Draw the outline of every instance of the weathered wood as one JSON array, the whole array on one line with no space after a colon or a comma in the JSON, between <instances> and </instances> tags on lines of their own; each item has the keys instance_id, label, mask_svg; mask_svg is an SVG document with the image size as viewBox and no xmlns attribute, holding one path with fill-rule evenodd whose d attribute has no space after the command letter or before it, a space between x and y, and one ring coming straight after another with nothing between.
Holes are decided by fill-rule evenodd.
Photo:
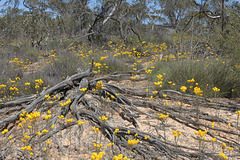
<instances>
[{"instance_id":1,"label":"weathered wood","mask_svg":"<svg viewBox=\"0 0 240 160\"><path fill-rule=\"evenodd\" d=\"M45 91L40 93L40 96L35 99L32 103L27 106L27 108L12 115L0 122L0 130L4 130L2 129L7 127L6 126L18 119L20 114L23 112L21 111L25 111L28 113L32 112L37 106L38 104L42 103L45 99L45 95L50 95L50 97L54 93L60 92L67 89L71 89L73 87L73 83L77 81L78 82L83 78L87 77L91 77L95 75L94 74L93 72L90 72L90 69L82 73L78 74L76 74L68 78L54 86Z\"/></svg>"},{"instance_id":2,"label":"weathered wood","mask_svg":"<svg viewBox=\"0 0 240 160\"><path fill-rule=\"evenodd\" d=\"M167 157L169 159L176 159L176 154L184 159L203 158L198 148L191 147L179 144L177 149L175 144L165 140L163 136L156 136L148 132L142 132L138 130L138 117L141 115L146 115L150 118L154 119L158 119L157 115L139 109L140 107L149 109L155 112L168 114L171 119L186 126L196 130L206 128L223 133L235 136L240 136L238 132L231 131L224 129L215 127L213 128L206 124L196 120L195 109L184 108L180 112L179 107L173 106L165 106L151 101L147 101L148 97L152 96L156 99L159 99L163 93L166 94L168 99L175 99L179 100L183 99L183 103L193 104L195 96L181 93L181 92L170 90L161 90L156 94L140 91L135 88L125 88L109 83L109 81L131 80L131 73L121 74L123 73L92 79L94 73L90 69L84 72L80 72L68 78L54 86L41 92L36 98L35 95L0 104L0 114L9 114L10 116L4 119L0 123L0 130L7 128L12 129L8 126L18 120L20 114L24 111L29 113L38 110L47 110L47 107L60 107L56 101L51 105L46 105L45 99L45 95L49 95L62 94L63 101L70 99L71 103L57 110L57 114L53 115L48 121L48 125L45 121L40 122L40 131L46 128L50 125L59 124L57 128L52 129L49 133L41 135L40 138L36 138L36 135L33 135L27 144L35 144L43 142L54 136L56 143L59 147L61 151L65 154L65 150L57 141L56 134L65 130L65 137L73 126L77 126L74 134L76 138L80 139L79 135L83 132L83 127L78 125L77 120L88 120L101 130L102 134L108 139L116 144L120 150L128 147L127 139L137 133L139 134L134 137L143 141L131 149L146 159L155 159L159 156ZM112 126L107 122L98 119L105 114L102 106L106 104L114 111L112 112L117 112L122 119L127 121L132 124L136 128L116 127ZM199 111L199 119L210 122L215 121L225 125L229 123L226 119L221 118ZM232 146L240 147L239 142L220 135L214 135L208 131L209 136L214 137L220 142L228 143L230 141ZM66 125L62 124L57 121L57 116L69 114L76 120ZM214 104L222 106L217 109L225 110L228 106L230 111L235 106L239 107L239 104L235 104L231 103L214 101ZM98 91L92 91L96 86L97 81L103 81L103 88ZM209 103L210 99L201 97L197 97L200 105ZM215 158L219 155L206 152L204 155L204 159ZM0 152L4 152L4 157L9 150L0 144ZM235 124L230 125L237 130L239 130ZM114 134L115 129L119 129L118 133ZM232 157L237 156L232 154L227 156ZM79 90L86 87L86 91ZM151 137L145 140L145 136ZM145 78L140 78L139 80L145 80ZM94 101L99 103L100 105L95 104ZM103 98L109 98L107 101ZM11 115L12 112L17 112L15 113ZM16 127L16 124L11 127Z\"/></svg>"}]
</instances>

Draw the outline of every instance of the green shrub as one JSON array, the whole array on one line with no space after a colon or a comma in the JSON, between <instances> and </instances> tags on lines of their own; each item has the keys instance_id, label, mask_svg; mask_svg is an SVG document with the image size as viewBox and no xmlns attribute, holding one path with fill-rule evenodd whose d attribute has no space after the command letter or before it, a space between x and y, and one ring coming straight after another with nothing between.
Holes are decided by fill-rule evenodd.
<instances>
[{"instance_id":1,"label":"green shrub","mask_svg":"<svg viewBox=\"0 0 240 160\"><path fill-rule=\"evenodd\" d=\"M117 72L126 71L130 71L130 67L126 66L126 63L132 60L133 62L134 60L134 58L130 58L129 56L129 58L121 57L115 58L117 57L111 57L107 58L104 62L106 63L107 68L100 71L102 71L101 73L105 74L110 73Z\"/></svg>"},{"instance_id":2,"label":"green shrub","mask_svg":"<svg viewBox=\"0 0 240 160\"><path fill-rule=\"evenodd\" d=\"M239 70L233 69L234 67L230 63L226 62L222 59L220 60L193 61L187 60L179 61L163 62L159 62L155 64L155 69L149 76L150 79L154 81L158 81L157 77L158 73L163 75L163 85L163 89L175 89L180 90L179 88L184 85L188 87L188 93L193 93L189 89L190 85L195 86L197 82L199 86L204 92L204 96L210 97L214 95L212 88L216 87L221 89L219 95L227 97L231 97L239 95L240 85L239 87L240 77ZM193 79L192 77L195 81L194 85L186 81L191 79ZM231 92L233 88L236 92ZM177 84L174 86L171 84L173 83ZM169 85L170 80L173 82ZM162 74L165 73L167 75L165 76Z\"/></svg>"},{"instance_id":3,"label":"green shrub","mask_svg":"<svg viewBox=\"0 0 240 160\"><path fill-rule=\"evenodd\" d=\"M89 67L90 60L88 61L87 59L83 60L79 57L72 54L65 54L57 57L50 63L48 65L44 66L41 72L43 74L51 79L53 78L55 80L59 81L66 77L66 76L70 76L76 73L78 68L81 68L83 71Z\"/></svg>"}]
</instances>

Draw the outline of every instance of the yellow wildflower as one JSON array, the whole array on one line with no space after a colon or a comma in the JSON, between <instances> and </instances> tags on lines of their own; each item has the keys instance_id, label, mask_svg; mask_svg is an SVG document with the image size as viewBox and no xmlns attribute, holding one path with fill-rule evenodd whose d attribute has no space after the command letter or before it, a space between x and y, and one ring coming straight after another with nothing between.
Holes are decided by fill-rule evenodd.
<instances>
[{"instance_id":1,"label":"yellow wildflower","mask_svg":"<svg viewBox=\"0 0 240 160\"><path fill-rule=\"evenodd\" d=\"M100 61L102 61L108 57L102 57L101 56Z\"/></svg>"},{"instance_id":2,"label":"yellow wildflower","mask_svg":"<svg viewBox=\"0 0 240 160\"><path fill-rule=\"evenodd\" d=\"M222 149L224 150L226 146L226 144L224 142L222 145Z\"/></svg>"},{"instance_id":3,"label":"yellow wildflower","mask_svg":"<svg viewBox=\"0 0 240 160\"><path fill-rule=\"evenodd\" d=\"M88 88L81 88L80 91L85 92L87 89Z\"/></svg>"},{"instance_id":4,"label":"yellow wildflower","mask_svg":"<svg viewBox=\"0 0 240 160\"><path fill-rule=\"evenodd\" d=\"M216 140L216 138L212 138L212 142L215 142Z\"/></svg>"},{"instance_id":5,"label":"yellow wildflower","mask_svg":"<svg viewBox=\"0 0 240 160\"><path fill-rule=\"evenodd\" d=\"M82 125L86 122L82 122L81 120L78 120L78 125Z\"/></svg>"},{"instance_id":6,"label":"yellow wildflower","mask_svg":"<svg viewBox=\"0 0 240 160\"><path fill-rule=\"evenodd\" d=\"M48 133L49 131L45 129L41 132L44 133Z\"/></svg>"},{"instance_id":7,"label":"yellow wildflower","mask_svg":"<svg viewBox=\"0 0 240 160\"><path fill-rule=\"evenodd\" d=\"M8 129L4 129L2 132L3 135L7 133L8 131Z\"/></svg>"},{"instance_id":8,"label":"yellow wildflower","mask_svg":"<svg viewBox=\"0 0 240 160\"><path fill-rule=\"evenodd\" d=\"M216 87L212 88L214 90L212 91L219 92L220 90L220 89Z\"/></svg>"},{"instance_id":9,"label":"yellow wildflower","mask_svg":"<svg viewBox=\"0 0 240 160\"><path fill-rule=\"evenodd\" d=\"M103 86L103 85L102 81L98 81L96 87L97 90L101 90Z\"/></svg>"},{"instance_id":10,"label":"yellow wildflower","mask_svg":"<svg viewBox=\"0 0 240 160\"><path fill-rule=\"evenodd\" d=\"M196 81L192 78L191 80L187 80L187 82L194 82Z\"/></svg>"},{"instance_id":11,"label":"yellow wildflower","mask_svg":"<svg viewBox=\"0 0 240 160\"><path fill-rule=\"evenodd\" d=\"M228 157L223 153L219 153L219 155L221 158L228 159Z\"/></svg>"},{"instance_id":12,"label":"yellow wildflower","mask_svg":"<svg viewBox=\"0 0 240 160\"><path fill-rule=\"evenodd\" d=\"M118 127L116 130L115 128L114 134L115 134L119 131Z\"/></svg>"},{"instance_id":13,"label":"yellow wildflower","mask_svg":"<svg viewBox=\"0 0 240 160\"><path fill-rule=\"evenodd\" d=\"M73 118L69 119L66 119L66 122L72 122L73 120Z\"/></svg>"},{"instance_id":14,"label":"yellow wildflower","mask_svg":"<svg viewBox=\"0 0 240 160\"><path fill-rule=\"evenodd\" d=\"M197 95L202 96L203 94L202 95L203 91L198 87L194 87L194 93Z\"/></svg>"},{"instance_id":15,"label":"yellow wildflower","mask_svg":"<svg viewBox=\"0 0 240 160\"><path fill-rule=\"evenodd\" d=\"M186 86L182 86L180 89L184 92L188 89L187 88Z\"/></svg>"},{"instance_id":16,"label":"yellow wildflower","mask_svg":"<svg viewBox=\"0 0 240 160\"><path fill-rule=\"evenodd\" d=\"M134 140L128 140L128 145L132 146L133 145L137 145L135 144L139 143L139 139L135 140L137 139L132 139Z\"/></svg>"}]
</instances>

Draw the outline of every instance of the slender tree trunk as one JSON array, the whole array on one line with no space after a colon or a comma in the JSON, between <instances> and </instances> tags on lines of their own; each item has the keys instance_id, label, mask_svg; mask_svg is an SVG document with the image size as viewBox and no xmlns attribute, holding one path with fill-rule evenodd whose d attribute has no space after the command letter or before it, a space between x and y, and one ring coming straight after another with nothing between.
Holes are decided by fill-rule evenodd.
<instances>
[{"instance_id":1,"label":"slender tree trunk","mask_svg":"<svg viewBox=\"0 0 240 160\"><path fill-rule=\"evenodd\" d=\"M222 33L223 35L224 27L224 0L222 0L222 11L221 16L222 24L221 28L222 26Z\"/></svg>"}]
</instances>

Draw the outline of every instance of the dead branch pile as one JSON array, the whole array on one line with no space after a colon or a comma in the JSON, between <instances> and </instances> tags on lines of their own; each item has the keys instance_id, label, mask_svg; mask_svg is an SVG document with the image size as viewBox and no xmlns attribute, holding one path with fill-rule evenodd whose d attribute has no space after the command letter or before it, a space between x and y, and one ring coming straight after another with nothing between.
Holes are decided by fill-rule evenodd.
<instances>
[{"instance_id":1,"label":"dead branch pile","mask_svg":"<svg viewBox=\"0 0 240 160\"><path fill-rule=\"evenodd\" d=\"M234 112L240 109L240 105L231 103L215 101L210 103L211 99L184 94L171 90L162 90L157 93L146 92L136 87L121 87L115 84L124 80L132 81L130 77L132 76L132 72L122 73L115 73L111 75L94 79L94 72L90 69L86 71L79 73L67 78L60 83L50 88L45 89L38 95L32 95L24 97L8 102L0 104L0 130L8 129L8 132L1 138L0 151L0 159L5 159L14 152L16 157L30 157L20 149L21 143L20 133L24 133L23 129L18 126L21 113L25 111L32 114L34 111L45 112L50 109L56 108L50 119L41 121L36 125L39 127L29 134L30 138L24 143L27 145L35 146L51 138L64 155L66 151L59 141L56 135L60 132L65 131L65 137L69 132L69 128L75 126L74 137L78 140L84 131L84 125L78 125L77 120L88 121L94 126L98 127L104 137L115 144L121 153L124 149L129 149L128 140L135 138L140 140L138 144L133 146L132 151L141 159L156 159L163 156L167 159L175 159L179 158L186 159L214 159L219 157L218 152L213 152L209 150L200 151L198 147L193 147L182 144L176 144L173 142L166 140L162 134L158 134L159 126L153 126L157 133L146 130L139 130L139 122L138 120L141 115L145 115L149 119L159 120L158 112L169 116L174 122L182 124L186 128L181 132L187 132L189 128L196 130L208 130L207 136L211 138L215 137L218 143L228 143L238 151L240 146L238 136L240 136L239 129L236 123L231 122L214 114L210 114L205 111L213 108L219 110ZM123 120L132 124L131 127L120 126L115 126L105 121L98 119L106 114L105 112L111 110L111 115L118 114ZM173 105L168 106L161 103L163 99L162 94L166 94L169 100L182 100L183 104L187 104L193 106L197 104L203 108L197 113L196 108L188 107L181 107ZM73 121L69 123L63 123L58 121L58 116L73 117ZM36 131L42 131L52 125L56 126L47 133L37 137ZM103 81L103 87L99 90L94 91L98 81ZM229 157L235 157L240 156L239 152L233 152L225 155ZM66 102L69 98L72 102L63 107L59 106L60 102ZM211 127L212 122L218 123L218 127ZM17 143L15 147L9 142L13 140ZM143 80L145 78L139 78L134 80L135 82ZM49 100L45 100L48 94L52 98ZM53 95L58 95L59 99L53 99ZM134 73L137 74L143 74L142 70ZM115 129L119 129L118 133L114 135ZM12 134L12 140L6 139ZM211 145L211 140L205 143ZM84 92L79 90L86 87ZM231 126L227 128L229 122ZM116 83L109 83L115 81ZM153 100L150 99L151 95Z\"/></svg>"}]
</instances>

